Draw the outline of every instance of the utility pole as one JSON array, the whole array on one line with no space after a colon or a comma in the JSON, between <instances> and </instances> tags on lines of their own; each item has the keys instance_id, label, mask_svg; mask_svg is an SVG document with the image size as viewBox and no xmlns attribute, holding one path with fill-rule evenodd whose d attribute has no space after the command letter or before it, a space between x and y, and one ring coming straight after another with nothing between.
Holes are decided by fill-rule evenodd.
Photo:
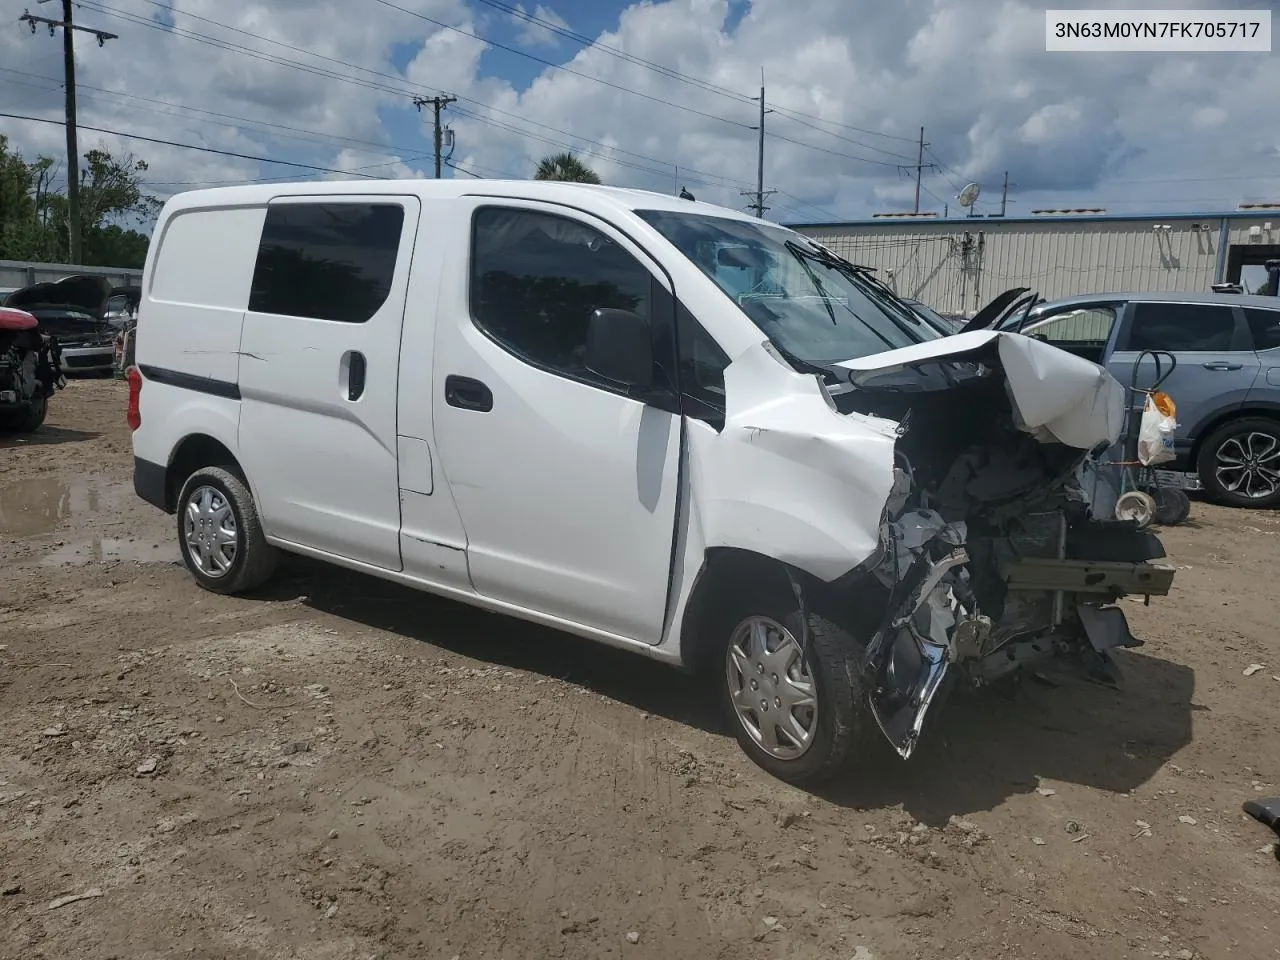
<instances>
[{"instance_id":1,"label":"utility pole","mask_svg":"<svg viewBox=\"0 0 1280 960\"><path fill-rule=\"evenodd\" d=\"M924 136L924 128L923 125L920 129L918 160L916 167L916 178L913 213L919 213L919 205L921 185L921 177L923 166L923 153L925 145Z\"/></svg>"},{"instance_id":2,"label":"utility pole","mask_svg":"<svg viewBox=\"0 0 1280 960\"><path fill-rule=\"evenodd\" d=\"M28 23L34 35L38 24L46 24L52 37L58 27L63 30L65 105L65 124L67 152L69 261L73 264L80 264L82 253L79 184L79 160L77 140L76 95L74 52L74 31L78 30L95 35L100 47L109 39L117 39L116 34L76 25L73 21L73 0L62 0L63 19L59 21L33 15L25 10L19 21ZM48 0L36 0L42 4Z\"/></svg>"},{"instance_id":3,"label":"utility pole","mask_svg":"<svg viewBox=\"0 0 1280 960\"><path fill-rule=\"evenodd\" d=\"M433 106L434 122L433 133L434 155L434 171L436 180L441 177L442 159L442 138L441 111L450 104L457 101L457 97L445 95L429 98L415 97L413 102L420 112L422 107L428 105Z\"/></svg>"},{"instance_id":4,"label":"utility pole","mask_svg":"<svg viewBox=\"0 0 1280 960\"><path fill-rule=\"evenodd\" d=\"M757 217L762 218L765 210L769 209L764 203L765 198L777 191L764 191L764 152L765 130L765 114L772 111L766 109L765 98L765 87L763 81L763 67L762 69L762 85L760 89L760 112L758 130L758 146L757 187L753 194L751 191L740 191L742 195L755 198L751 205L754 209Z\"/></svg>"},{"instance_id":5,"label":"utility pole","mask_svg":"<svg viewBox=\"0 0 1280 960\"><path fill-rule=\"evenodd\" d=\"M1007 203L1009 183L1009 178L1008 171L1005 171L1000 212L1001 217L1005 217Z\"/></svg>"},{"instance_id":6,"label":"utility pole","mask_svg":"<svg viewBox=\"0 0 1280 960\"><path fill-rule=\"evenodd\" d=\"M913 213L918 214L920 207L920 200L922 173L924 169L936 169L936 165L931 163L926 164L923 160L924 151L929 145L924 139L924 129L923 125L920 129L917 164L913 167L900 166L899 170L903 173L907 173L912 168L915 172L915 191Z\"/></svg>"}]
</instances>

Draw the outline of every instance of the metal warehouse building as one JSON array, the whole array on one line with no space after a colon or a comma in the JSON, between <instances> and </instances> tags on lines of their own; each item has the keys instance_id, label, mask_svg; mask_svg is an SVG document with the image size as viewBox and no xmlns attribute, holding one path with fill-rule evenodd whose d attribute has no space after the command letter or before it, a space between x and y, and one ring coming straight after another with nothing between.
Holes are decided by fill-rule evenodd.
<instances>
[{"instance_id":1,"label":"metal warehouse building","mask_svg":"<svg viewBox=\"0 0 1280 960\"><path fill-rule=\"evenodd\" d=\"M1027 286L1049 300L1075 294L1114 291L1208 291L1215 282L1242 282L1250 292L1266 281L1265 260L1280 257L1280 204L1223 213L1147 216L1116 216L1103 213L1072 214L1056 212L1028 217L988 217L940 218L906 214L846 223L788 223L791 227L814 238L848 260L875 269L879 277L902 296L922 300L941 312L971 314L1000 292L1014 286Z\"/></svg>"}]
</instances>

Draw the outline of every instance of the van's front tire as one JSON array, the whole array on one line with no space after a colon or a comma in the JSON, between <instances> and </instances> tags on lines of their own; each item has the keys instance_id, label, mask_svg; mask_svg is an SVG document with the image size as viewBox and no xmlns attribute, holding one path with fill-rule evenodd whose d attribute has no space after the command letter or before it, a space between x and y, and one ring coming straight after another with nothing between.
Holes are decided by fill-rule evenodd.
<instances>
[{"instance_id":1,"label":"van's front tire","mask_svg":"<svg viewBox=\"0 0 1280 960\"><path fill-rule=\"evenodd\" d=\"M220 467L204 467L192 473L183 484L178 496L176 516L179 545L184 562L200 586L214 593L235 594L247 592L265 583L275 571L279 552L266 542L253 498L244 482L232 472Z\"/></svg>"},{"instance_id":2,"label":"van's front tire","mask_svg":"<svg viewBox=\"0 0 1280 960\"><path fill-rule=\"evenodd\" d=\"M720 621L724 639L719 678L722 707L743 751L759 766L781 780L797 786L813 786L831 778L852 763L864 744L868 718L861 672L862 644L843 628L810 610L802 615L794 598L760 596L740 603ZM808 656L800 656L806 626L808 633Z\"/></svg>"}]
</instances>

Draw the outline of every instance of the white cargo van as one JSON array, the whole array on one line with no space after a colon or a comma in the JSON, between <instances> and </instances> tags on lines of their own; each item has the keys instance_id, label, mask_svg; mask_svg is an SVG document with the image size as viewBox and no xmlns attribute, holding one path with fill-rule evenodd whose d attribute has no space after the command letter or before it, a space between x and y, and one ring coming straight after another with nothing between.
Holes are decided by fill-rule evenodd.
<instances>
[{"instance_id":1,"label":"white cargo van","mask_svg":"<svg viewBox=\"0 0 1280 960\"><path fill-rule=\"evenodd\" d=\"M1113 648L1137 644L1114 600L1127 593L1166 594L1173 577L1157 538L1126 523L1093 519L1077 478L1089 451L1116 439L1123 407L1122 388L1098 366L1028 338L990 331L943 338L870 274L799 234L725 208L650 193L576 184L393 180L237 187L177 194L162 209L145 266L129 407L137 494L175 517L181 553L199 585L221 593L249 592L269 578L279 550L306 555L684 666L713 668L727 717L747 754L788 782L811 782L842 768L876 725L905 758L944 679L982 685L1029 666L1114 681Z\"/></svg>"}]
</instances>

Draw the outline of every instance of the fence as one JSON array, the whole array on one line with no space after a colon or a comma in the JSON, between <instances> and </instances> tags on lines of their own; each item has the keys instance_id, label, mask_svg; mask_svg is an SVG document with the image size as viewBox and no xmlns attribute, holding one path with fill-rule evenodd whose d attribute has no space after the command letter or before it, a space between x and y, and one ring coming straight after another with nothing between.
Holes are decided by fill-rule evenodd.
<instances>
[{"instance_id":1,"label":"fence","mask_svg":"<svg viewBox=\"0 0 1280 960\"><path fill-rule=\"evenodd\" d=\"M126 268L70 265L66 264L0 260L0 293L41 282L55 281L73 274L91 274L104 276L115 286L141 284L142 272L141 268Z\"/></svg>"}]
</instances>

